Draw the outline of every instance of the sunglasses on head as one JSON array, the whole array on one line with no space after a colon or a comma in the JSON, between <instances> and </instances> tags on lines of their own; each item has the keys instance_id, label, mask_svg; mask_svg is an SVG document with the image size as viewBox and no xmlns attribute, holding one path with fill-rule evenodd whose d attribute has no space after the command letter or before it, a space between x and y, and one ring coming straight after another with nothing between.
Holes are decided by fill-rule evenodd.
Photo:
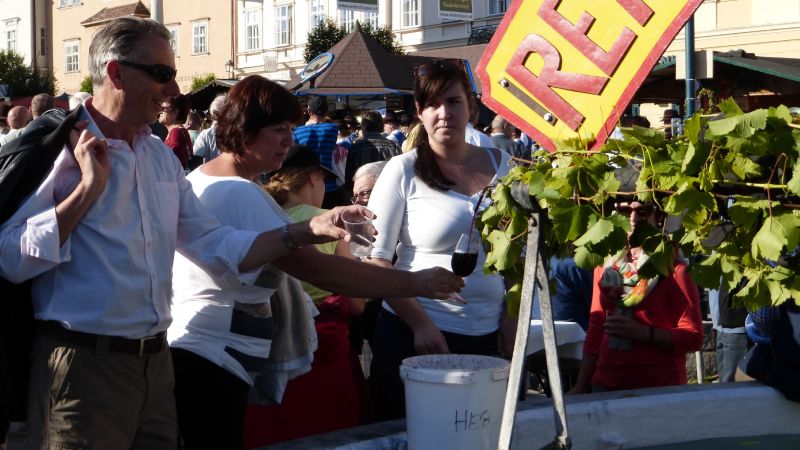
<instances>
[{"instance_id":1,"label":"sunglasses on head","mask_svg":"<svg viewBox=\"0 0 800 450\"><path fill-rule=\"evenodd\" d=\"M463 59L443 59L441 60L431 61L414 66L414 73L415 77L423 77L435 72L454 70L458 70L465 71L465 64Z\"/></svg>"},{"instance_id":2,"label":"sunglasses on head","mask_svg":"<svg viewBox=\"0 0 800 450\"><path fill-rule=\"evenodd\" d=\"M177 70L162 64L157 64L149 65L126 61L117 60L117 62L121 65L134 68L142 71L148 74L156 81L160 83L165 84L173 80L177 74Z\"/></svg>"},{"instance_id":3,"label":"sunglasses on head","mask_svg":"<svg viewBox=\"0 0 800 450\"><path fill-rule=\"evenodd\" d=\"M635 207L635 208L627 204L616 204L615 207L616 211L621 214L628 215L635 211L638 216L647 216L655 212L655 207L652 205L642 205Z\"/></svg>"}]
</instances>

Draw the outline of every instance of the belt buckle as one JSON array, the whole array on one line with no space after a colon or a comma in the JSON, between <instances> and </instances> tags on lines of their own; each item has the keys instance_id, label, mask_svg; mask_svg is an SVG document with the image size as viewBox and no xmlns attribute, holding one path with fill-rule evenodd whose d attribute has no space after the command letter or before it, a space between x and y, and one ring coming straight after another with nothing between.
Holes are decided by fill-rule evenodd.
<instances>
[{"instance_id":1,"label":"belt buckle","mask_svg":"<svg viewBox=\"0 0 800 450\"><path fill-rule=\"evenodd\" d=\"M139 340L139 349L138 356L144 356L145 344L147 341L156 339L159 337L156 335L154 336L147 336L140 339Z\"/></svg>"}]
</instances>

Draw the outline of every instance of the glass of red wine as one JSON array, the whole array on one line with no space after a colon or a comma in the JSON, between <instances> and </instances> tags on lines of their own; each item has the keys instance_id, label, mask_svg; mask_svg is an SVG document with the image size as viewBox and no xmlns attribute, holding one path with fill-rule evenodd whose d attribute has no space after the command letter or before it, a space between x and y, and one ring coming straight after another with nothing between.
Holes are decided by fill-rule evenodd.
<instances>
[{"instance_id":1,"label":"glass of red wine","mask_svg":"<svg viewBox=\"0 0 800 450\"><path fill-rule=\"evenodd\" d=\"M453 254L451 261L451 267L454 273L462 277L469 276L475 269L477 264L478 254L479 238L477 233L473 233L471 229L468 234L461 234Z\"/></svg>"}]
</instances>

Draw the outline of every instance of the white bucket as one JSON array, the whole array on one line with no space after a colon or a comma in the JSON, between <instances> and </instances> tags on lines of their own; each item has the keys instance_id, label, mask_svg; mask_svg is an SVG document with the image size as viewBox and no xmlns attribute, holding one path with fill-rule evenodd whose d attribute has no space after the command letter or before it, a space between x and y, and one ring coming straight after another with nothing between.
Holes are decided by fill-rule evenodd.
<instances>
[{"instance_id":1,"label":"white bucket","mask_svg":"<svg viewBox=\"0 0 800 450\"><path fill-rule=\"evenodd\" d=\"M400 375L405 385L408 446L409 450L481 450L496 449L498 440L509 372L509 362L503 359L488 356L447 354L418 356L405 359L400 368Z\"/></svg>"}]
</instances>

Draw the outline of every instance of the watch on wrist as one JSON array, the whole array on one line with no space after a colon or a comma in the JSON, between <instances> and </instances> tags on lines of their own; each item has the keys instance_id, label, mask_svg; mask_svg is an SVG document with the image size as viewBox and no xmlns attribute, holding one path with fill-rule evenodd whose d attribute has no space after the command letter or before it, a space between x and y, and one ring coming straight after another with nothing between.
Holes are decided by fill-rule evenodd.
<instances>
[{"instance_id":1,"label":"watch on wrist","mask_svg":"<svg viewBox=\"0 0 800 450\"><path fill-rule=\"evenodd\" d=\"M289 228L288 224L281 227L282 240L285 246L290 250L295 250L300 247L291 235Z\"/></svg>"}]
</instances>

